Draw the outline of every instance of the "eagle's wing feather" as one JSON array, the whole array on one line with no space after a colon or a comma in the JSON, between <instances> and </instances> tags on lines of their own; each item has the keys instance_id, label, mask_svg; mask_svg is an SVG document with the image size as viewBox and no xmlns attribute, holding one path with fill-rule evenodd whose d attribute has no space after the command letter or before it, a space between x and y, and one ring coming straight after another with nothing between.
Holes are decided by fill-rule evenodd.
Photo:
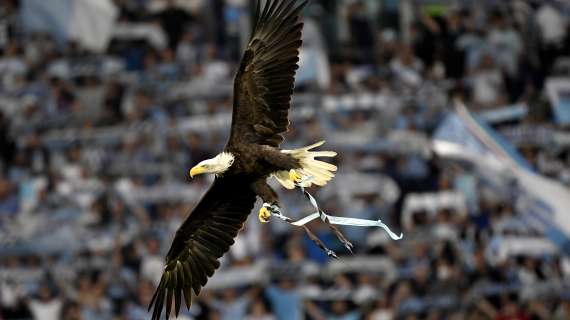
<instances>
[{"instance_id":1,"label":"eagle's wing feather","mask_svg":"<svg viewBox=\"0 0 570 320\"><path fill-rule=\"evenodd\" d=\"M189 309L192 300L191 291L197 294L220 265L218 259L228 251L238 233L254 206L256 195L242 179L230 178L217 178L212 186L176 233L172 245L166 258L166 265L158 287L149 306L149 310L153 308L152 320L159 320L164 307L166 310L167 320L170 315L173 303L176 315L178 315L183 299Z\"/></svg>"},{"instance_id":2,"label":"eagle's wing feather","mask_svg":"<svg viewBox=\"0 0 570 320\"><path fill-rule=\"evenodd\" d=\"M266 0L263 10L259 0L254 20L254 26L252 35L240 65L234 84L234 108L230 144L242 141L278 147L283 140L282 134L288 130L289 122L288 118L291 99L294 88L294 77L298 68L299 54L299 49L302 43L301 32L303 25L299 18L301 11L308 1L290 0Z\"/></svg>"}]
</instances>

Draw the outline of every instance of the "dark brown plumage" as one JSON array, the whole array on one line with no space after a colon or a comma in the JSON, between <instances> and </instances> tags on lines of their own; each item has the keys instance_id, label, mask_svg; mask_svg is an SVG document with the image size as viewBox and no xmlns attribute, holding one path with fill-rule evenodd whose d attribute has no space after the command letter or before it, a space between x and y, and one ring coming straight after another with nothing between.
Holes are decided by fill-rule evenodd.
<instances>
[{"instance_id":1,"label":"dark brown plumage","mask_svg":"<svg viewBox=\"0 0 570 320\"><path fill-rule=\"evenodd\" d=\"M268 0L262 11L260 1L258 1L252 36L241 63L234 86L234 116L229 144L247 142L278 147L283 140L282 133L286 132L289 124L288 115L296 70L298 69L299 49L302 43L301 34L303 23L299 21L299 14L306 4L304 0L299 6L296 0Z\"/></svg>"},{"instance_id":2,"label":"dark brown plumage","mask_svg":"<svg viewBox=\"0 0 570 320\"><path fill-rule=\"evenodd\" d=\"M159 319L164 306L168 317L174 300L174 311L178 316L183 296L187 308L191 306L192 290L198 296L202 287L206 285L207 279L212 276L219 265L218 259L229 249L247 217L254 206L256 195L251 188L244 187L244 182L237 177L217 180L212 186L188 218L176 233L172 246L166 257L166 267L157 290L150 305L154 307L152 319Z\"/></svg>"},{"instance_id":3,"label":"dark brown plumage","mask_svg":"<svg viewBox=\"0 0 570 320\"><path fill-rule=\"evenodd\" d=\"M166 266L158 287L149 306L149 311L153 308L152 320L159 320L164 308L168 319L173 306L177 317L183 300L189 309L192 301L192 290L197 296L219 266L219 259L228 251L251 211L258 195L267 203L277 203L277 196L265 181L270 174L277 171L295 169L300 166L299 161L288 154L281 153L278 148L289 125L288 115L301 43L301 32L303 25L299 20L300 13L307 2L296 0L267 0L263 8L258 1L252 36L243 58L235 80L233 117L230 137L225 151L235 155L235 161L229 170L219 177L177 232L166 258Z\"/></svg>"}]
</instances>

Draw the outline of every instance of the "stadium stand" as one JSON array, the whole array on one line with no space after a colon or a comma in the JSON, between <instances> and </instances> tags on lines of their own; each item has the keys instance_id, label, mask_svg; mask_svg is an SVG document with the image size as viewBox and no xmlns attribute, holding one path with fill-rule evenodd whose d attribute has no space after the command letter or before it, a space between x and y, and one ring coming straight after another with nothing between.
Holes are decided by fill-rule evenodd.
<instances>
[{"instance_id":1,"label":"stadium stand","mask_svg":"<svg viewBox=\"0 0 570 320\"><path fill-rule=\"evenodd\" d=\"M403 240L394 242L380 229L342 229L355 244L355 255L348 254L327 227L316 221L309 227L342 257L332 262L302 232L276 220L265 226L251 217L218 272L190 310L182 312L180 319L266 320L313 319L357 320L418 319L570 319L570 247L552 241L548 232L525 219L524 209L515 200L517 189L507 177L477 169L477 164L446 159L429 147L435 133L440 131L458 98L512 143L535 172L570 187L570 118L562 102L570 90L550 93L552 78L570 80L570 7L566 1L483 1L313 0L305 15L305 39L287 147L304 146L324 138L338 154L339 175L332 184L316 193L326 212L341 216L382 220L405 235ZM162 270L165 252L174 232L211 182L205 179L188 180L188 168L222 149L230 125L233 75L248 34L251 0L114 0L49 1L3 0L0 4L0 319L75 320L147 320L147 307ZM289 217L302 217L312 210L298 191L279 194Z\"/></svg>"}]
</instances>

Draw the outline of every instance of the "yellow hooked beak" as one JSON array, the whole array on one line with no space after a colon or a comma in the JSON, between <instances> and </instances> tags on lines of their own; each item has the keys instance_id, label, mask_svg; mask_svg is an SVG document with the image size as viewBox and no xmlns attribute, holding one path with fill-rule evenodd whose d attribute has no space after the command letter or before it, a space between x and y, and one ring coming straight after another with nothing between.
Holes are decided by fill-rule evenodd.
<instances>
[{"instance_id":1,"label":"yellow hooked beak","mask_svg":"<svg viewBox=\"0 0 570 320\"><path fill-rule=\"evenodd\" d=\"M202 166L195 166L190 170L190 174L191 178L192 178L197 175L199 175L205 173L206 173L206 168Z\"/></svg>"}]
</instances>

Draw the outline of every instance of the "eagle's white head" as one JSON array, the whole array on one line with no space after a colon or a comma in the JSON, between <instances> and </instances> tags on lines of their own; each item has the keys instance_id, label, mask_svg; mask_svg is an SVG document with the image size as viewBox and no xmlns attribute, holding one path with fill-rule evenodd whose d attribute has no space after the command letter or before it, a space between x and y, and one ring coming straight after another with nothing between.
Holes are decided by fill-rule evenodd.
<instances>
[{"instance_id":1,"label":"eagle's white head","mask_svg":"<svg viewBox=\"0 0 570 320\"><path fill-rule=\"evenodd\" d=\"M226 152L224 152L211 159L205 160L201 162L190 170L190 175L192 178L197 175L204 174L211 174L220 175L227 171L231 167L234 162L235 158L233 154Z\"/></svg>"}]
</instances>

